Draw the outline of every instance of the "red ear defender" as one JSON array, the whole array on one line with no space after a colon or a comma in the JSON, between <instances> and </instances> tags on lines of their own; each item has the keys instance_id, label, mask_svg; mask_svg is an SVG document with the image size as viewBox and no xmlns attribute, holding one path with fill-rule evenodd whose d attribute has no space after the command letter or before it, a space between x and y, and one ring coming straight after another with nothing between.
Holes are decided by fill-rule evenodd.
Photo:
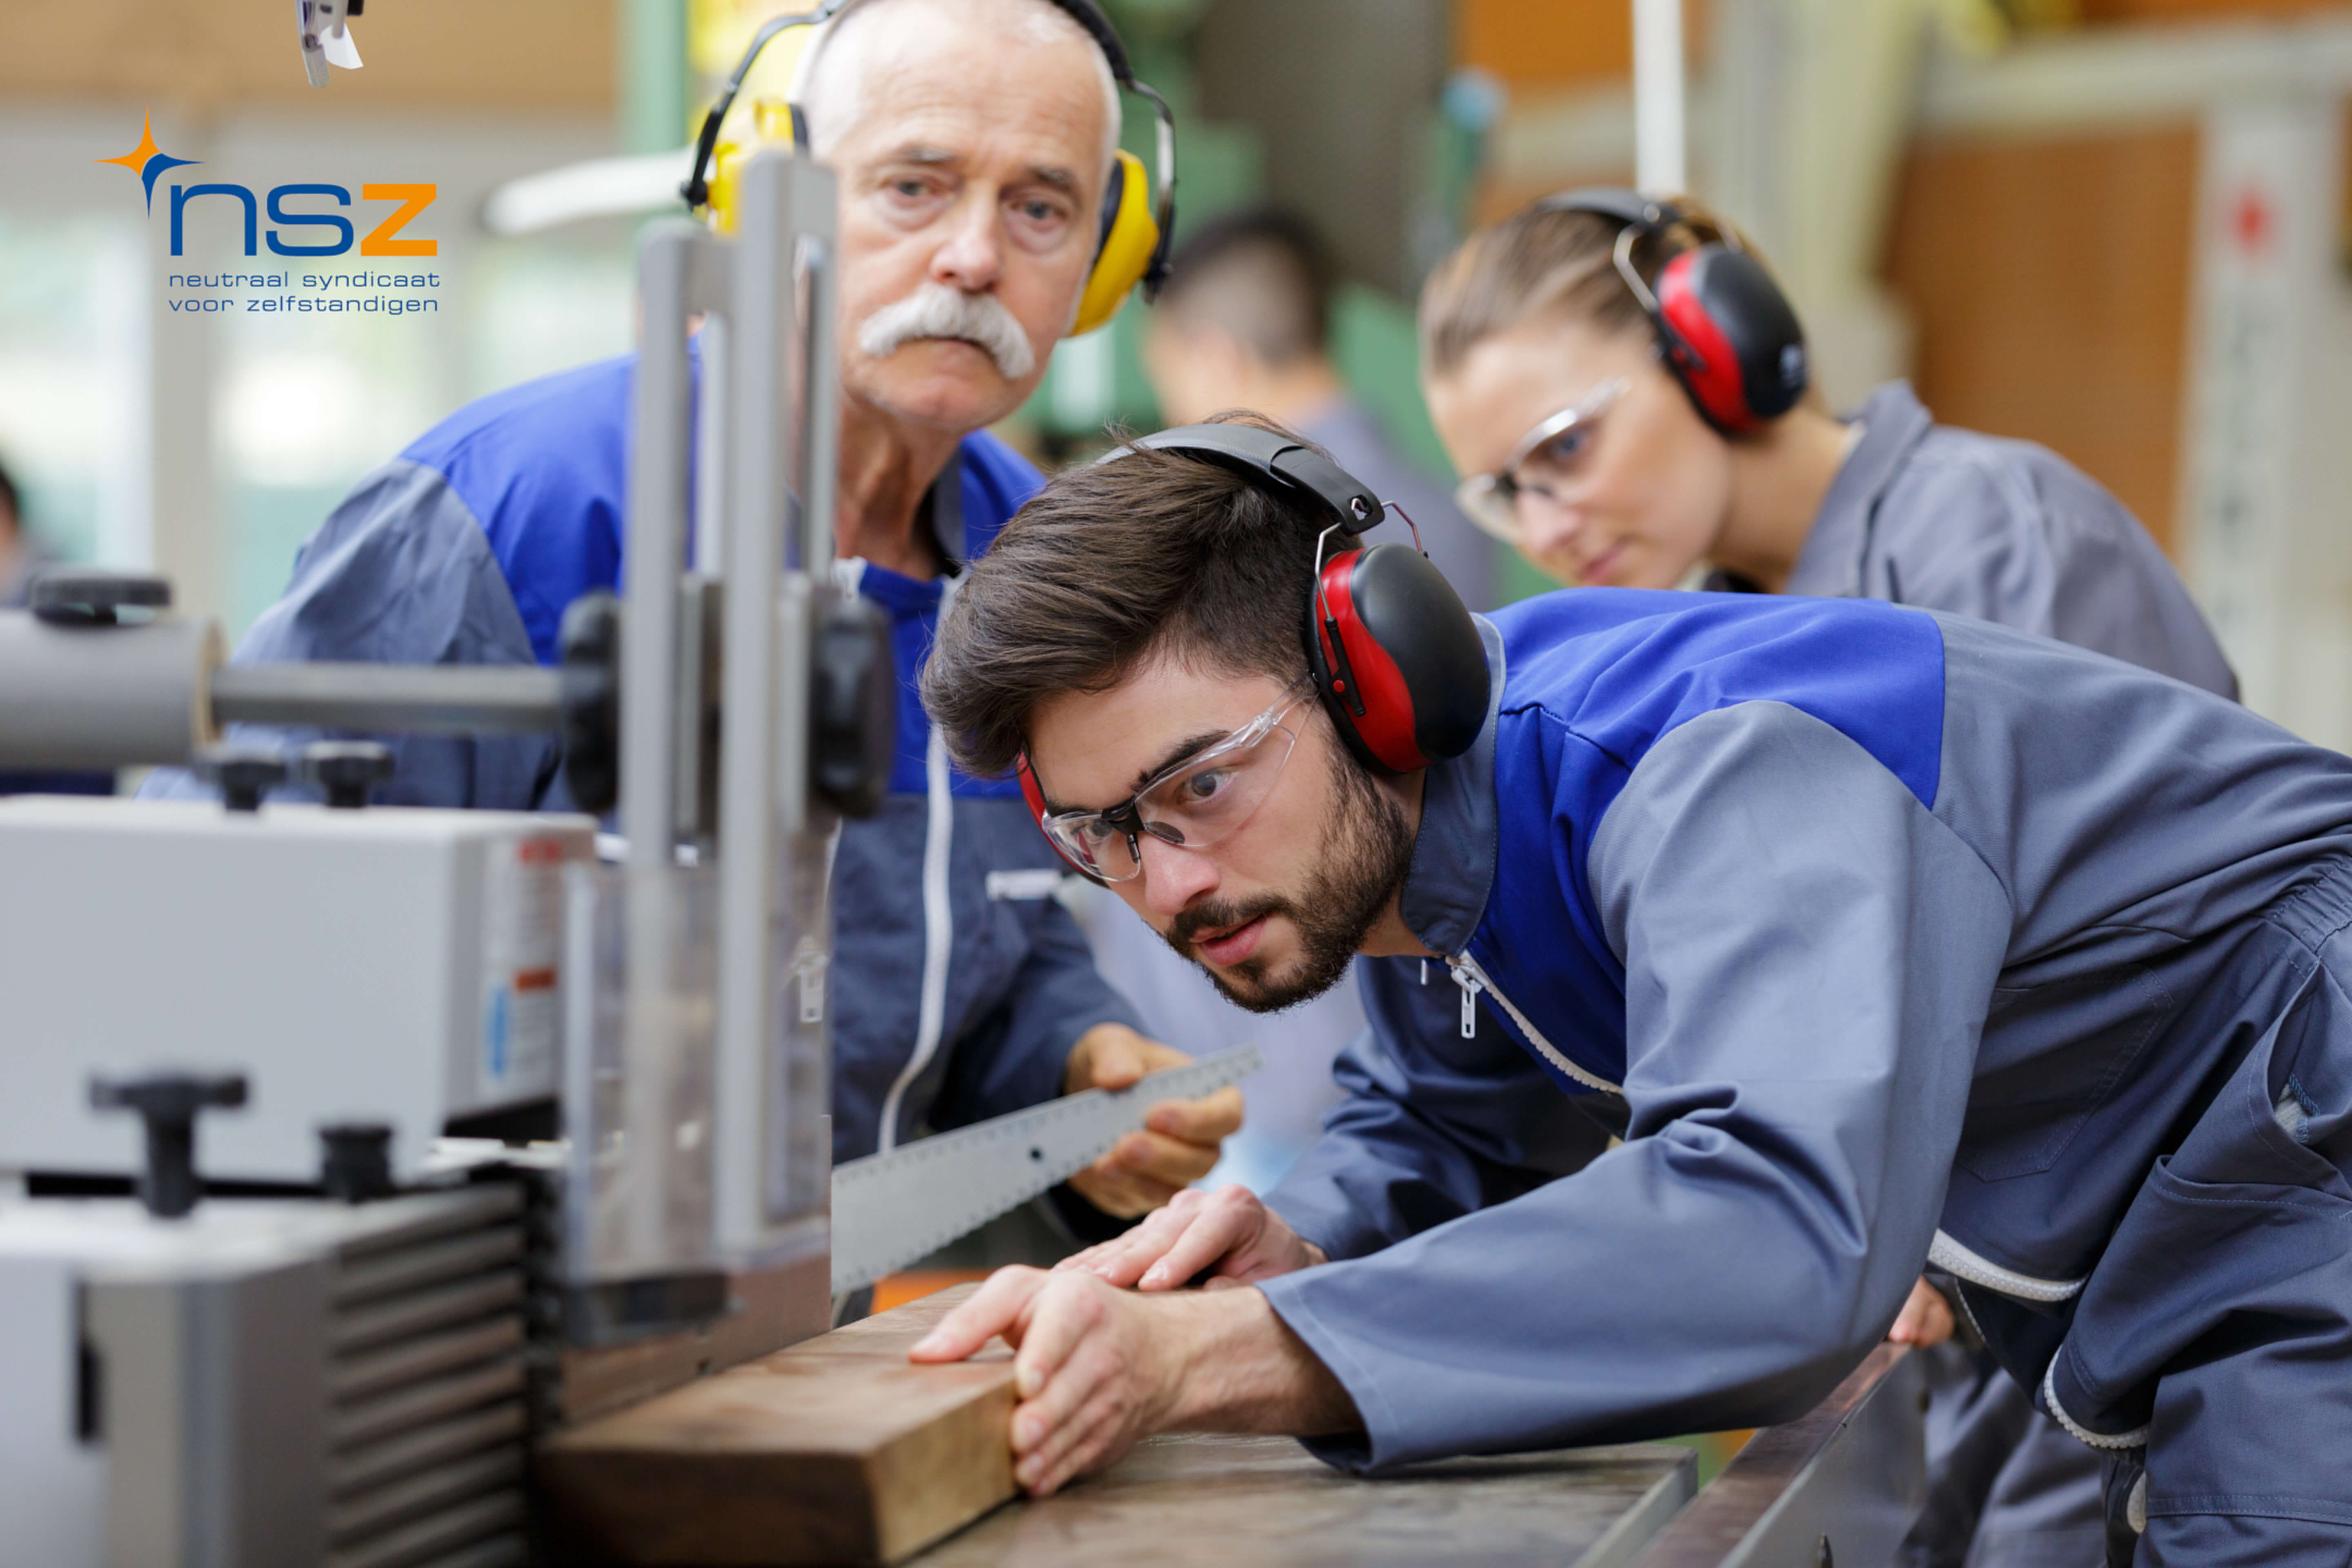
<instances>
[{"instance_id":1,"label":"red ear defender","mask_svg":"<svg viewBox=\"0 0 2352 1568\"><path fill-rule=\"evenodd\" d=\"M1166 430L1126 443L1097 460L1111 463L1139 448L1170 451L1230 467L1279 495L1315 505L1331 521L1314 542L1315 573L1309 591L1303 640L1319 696L1349 749L1366 765L1391 772L1409 772L1466 752L1486 722L1490 679L1478 625L1443 575L1417 548L1392 542L1360 550L1356 536L1381 522L1386 508L1375 493L1317 449L1278 430L1235 423L1210 423Z\"/></svg>"},{"instance_id":2,"label":"red ear defender","mask_svg":"<svg viewBox=\"0 0 2352 1568\"><path fill-rule=\"evenodd\" d=\"M1309 605L1309 661L1319 692L1345 742L1366 763L1394 773L1417 770L1466 751L1485 721L1489 679L1485 652L1474 621L1443 575L1420 552L1397 542L1363 549L1345 549L1322 565Z\"/></svg>"},{"instance_id":3,"label":"red ear defender","mask_svg":"<svg viewBox=\"0 0 2352 1568\"><path fill-rule=\"evenodd\" d=\"M1809 384L1810 367L1802 328L1778 285L1727 226L1721 240L1673 255L1659 269L1654 290L1633 264L1634 243L1685 221L1681 207L1620 187L1591 187L1547 197L1530 210L1591 213L1622 224L1612 256L1615 268L1653 324L1661 358L1705 421L1726 436L1750 430L1794 407Z\"/></svg>"},{"instance_id":4,"label":"red ear defender","mask_svg":"<svg viewBox=\"0 0 2352 1568\"><path fill-rule=\"evenodd\" d=\"M1655 291L1662 347L1669 363L1704 416L1727 434L1752 429L1792 408L1808 385L1809 369L1801 329L1779 289L1748 253L1712 244L1674 257L1660 272Z\"/></svg>"}]
</instances>

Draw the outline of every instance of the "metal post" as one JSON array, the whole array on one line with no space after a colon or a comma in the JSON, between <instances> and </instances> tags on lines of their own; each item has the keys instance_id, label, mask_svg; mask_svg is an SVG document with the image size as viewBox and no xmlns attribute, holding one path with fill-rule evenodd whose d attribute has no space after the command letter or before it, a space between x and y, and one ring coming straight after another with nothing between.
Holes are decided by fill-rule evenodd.
<instances>
[{"instance_id":1,"label":"metal post","mask_svg":"<svg viewBox=\"0 0 2352 1568\"><path fill-rule=\"evenodd\" d=\"M808 162L772 152L753 158L740 174L740 215L730 349L733 447L726 542L726 641L722 681L726 730L720 752L716 1199L719 1243L730 1253L756 1252L772 1238L771 1167L782 1159L782 1068L792 1029L782 1013L785 865L802 880L813 874L801 837L807 826L806 683L812 567L829 572L835 371L829 333L834 186L830 175ZM786 571L795 475L806 501L793 571ZM810 266L808 318L795 309L795 265Z\"/></svg>"},{"instance_id":2,"label":"metal post","mask_svg":"<svg viewBox=\"0 0 2352 1568\"><path fill-rule=\"evenodd\" d=\"M1681 0L1633 0L1633 16L1636 184L1642 191L1657 196L1686 191L1684 41Z\"/></svg>"},{"instance_id":3,"label":"metal post","mask_svg":"<svg viewBox=\"0 0 2352 1568\"><path fill-rule=\"evenodd\" d=\"M772 952L782 838L776 807L780 666L778 612L793 439L788 376L794 362L786 159L768 153L752 159L739 174L739 246L731 342L734 464L725 546L727 635L721 679L725 729L720 757L716 1160L718 1231L724 1243L740 1243L760 1231L761 1110L768 1059L778 1039Z\"/></svg>"},{"instance_id":4,"label":"metal post","mask_svg":"<svg viewBox=\"0 0 2352 1568\"><path fill-rule=\"evenodd\" d=\"M683 220L659 226L641 246L640 283L643 341L636 374L634 448L624 567L626 610L622 637L620 821L633 868L664 868L671 863L675 813L670 752L676 734L677 583L682 572L688 470L690 372L686 340L690 255L706 239L698 226Z\"/></svg>"}]
</instances>

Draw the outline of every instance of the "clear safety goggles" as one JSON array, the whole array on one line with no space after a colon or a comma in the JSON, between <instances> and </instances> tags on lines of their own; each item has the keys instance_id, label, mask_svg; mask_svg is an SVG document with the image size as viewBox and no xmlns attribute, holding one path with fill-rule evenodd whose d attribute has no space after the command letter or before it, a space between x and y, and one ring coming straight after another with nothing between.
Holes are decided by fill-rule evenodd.
<instances>
[{"instance_id":1,"label":"clear safety goggles","mask_svg":"<svg viewBox=\"0 0 2352 1568\"><path fill-rule=\"evenodd\" d=\"M1540 422L1522 438L1498 471L1470 476L1456 489L1457 506L1474 523L1488 533L1514 545L1521 542L1528 508L1565 506L1590 465L1591 450L1602 419L1630 388L1630 381L1620 376L1602 383L1576 403Z\"/></svg>"},{"instance_id":2,"label":"clear safety goggles","mask_svg":"<svg viewBox=\"0 0 2352 1568\"><path fill-rule=\"evenodd\" d=\"M1109 808L1047 813L1041 820L1050 838L1080 867L1108 882L1135 879L1141 869L1140 837L1146 833L1171 845L1195 850L1209 847L1241 828L1264 801L1297 742L1298 726L1286 722L1310 692L1312 680L1305 678L1286 689L1281 700L1230 735L1157 774L1128 800Z\"/></svg>"}]
</instances>

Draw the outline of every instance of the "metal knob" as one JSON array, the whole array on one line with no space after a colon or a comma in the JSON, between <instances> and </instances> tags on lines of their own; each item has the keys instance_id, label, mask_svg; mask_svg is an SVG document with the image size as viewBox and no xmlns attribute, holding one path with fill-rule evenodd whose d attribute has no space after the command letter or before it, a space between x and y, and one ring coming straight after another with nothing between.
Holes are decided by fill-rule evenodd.
<instances>
[{"instance_id":1,"label":"metal knob","mask_svg":"<svg viewBox=\"0 0 2352 1568\"><path fill-rule=\"evenodd\" d=\"M321 1182L327 1197L355 1205L391 1194L394 1189L391 1172L390 1147L394 1130L388 1123L337 1123L319 1129L321 1144Z\"/></svg>"},{"instance_id":2,"label":"metal knob","mask_svg":"<svg viewBox=\"0 0 2352 1568\"><path fill-rule=\"evenodd\" d=\"M199 755L196 766L197 774L220 787L225 806L231 812L257 813L268 791L285 783L289 774L284 759L273 752L216 746Z\"/></svg>"},{"instance_id":3,"label":"metal knob","mask_svg":"<svg viewBox=\"0 0 2352 1568\"><path fill-rule=\"evenodd\" d=\"M821 609L814 637L810 678L810 754L814 792L849 817L867 817L878 810L886 792L896 750L898 688L888 618L878 607L858 597L835 598Z\"/></svg>"},{"instance_id":4,"label":"metal knob","mask_svg":"<svg viewBox=\"0 0 2352 1568\"><path fill-rule=\"evenodd\" d=\"M565 782L577 809L599 816L612 810L618 801L619 668L622 630L620 601L611 594L599 592L581 595L566 608L559 631L563 688L563 721L561 732Z\"/></svg>"},{"instance_id":5,"label":"metal knob","mask_svg":"<svg viewBox=\"0 0 2352 1568\"><path fill-rule=\"evenodd\" d=\"M367 806L373 786L392 777L394 765L391 751L383 744L368 742L317 742L306 747L300 756L300 777L322 789L327 806L338 809L360 809Z\"/></svg>"},{"instance_id":6,"label":"metal knob","mask_svg":"<svg viewBox=\"0 0 2352 1568\"><path fill-rule=\"evenodd\" d=\"M119 1080L92 1079L89 1088L90 1104L97 1109L129 1109L144 1120L147 1160L139 1181L138 1194L148 1211L160 1218L184 1216L194 1208L201 1190L194 1162L194 1122L202 1110L239 1107L247 1103L247 1087L244 1075L203 1076L181 1072L160 1072L142 1078Z\"/></svg>"},{"instance_id":7,"label":"metal knob","mask_svg":"<svg viewBox=\"0 0 2352 1568\"><path fill-rule=\"evenodd\" d=\"M169 607L173 598L169 580L153 575L72 567L45 570L31 584L26 603L37 618L53 625L109 626L119 624L119 610L132 607L157 609Z\"/></svg>"}]
</instances>

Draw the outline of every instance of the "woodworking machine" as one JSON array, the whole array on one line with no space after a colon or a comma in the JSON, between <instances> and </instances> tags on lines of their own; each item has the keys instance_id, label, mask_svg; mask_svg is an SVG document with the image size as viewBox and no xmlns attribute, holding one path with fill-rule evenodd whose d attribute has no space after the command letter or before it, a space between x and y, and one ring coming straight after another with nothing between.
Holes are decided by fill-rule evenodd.
<instances>
[{"instance_id":1,"label":"woodworking machine","mask_svg":"<svg viewBox=\"0 0 2352 1568\"><path fill-rule=\"evenodd\" d=\"M199 765L221 784L222 803L0 800L0 1558L57 1568L386 1568L520 1563L533 1552L522 1478L533 1431L821 1331L828 1324L827 849L840 814L875 808L891 755L897 686L879 616L833 588L835 182L814 163L773 152L748 163L738 237L679 221L644 240L633 480L623 590L571 607L562 668L223 667L214 624L173 616L159 579L61 571L36 583L31 610L0 615L0 766ZM352 740L279 751L217 744L236 721L315 734L555 732L577 816L369 806L390 752ZM703 506L689 529L690 321L700 319ZM299 773L325 804L268 799Z\"/></svg>"}]
</instances>

